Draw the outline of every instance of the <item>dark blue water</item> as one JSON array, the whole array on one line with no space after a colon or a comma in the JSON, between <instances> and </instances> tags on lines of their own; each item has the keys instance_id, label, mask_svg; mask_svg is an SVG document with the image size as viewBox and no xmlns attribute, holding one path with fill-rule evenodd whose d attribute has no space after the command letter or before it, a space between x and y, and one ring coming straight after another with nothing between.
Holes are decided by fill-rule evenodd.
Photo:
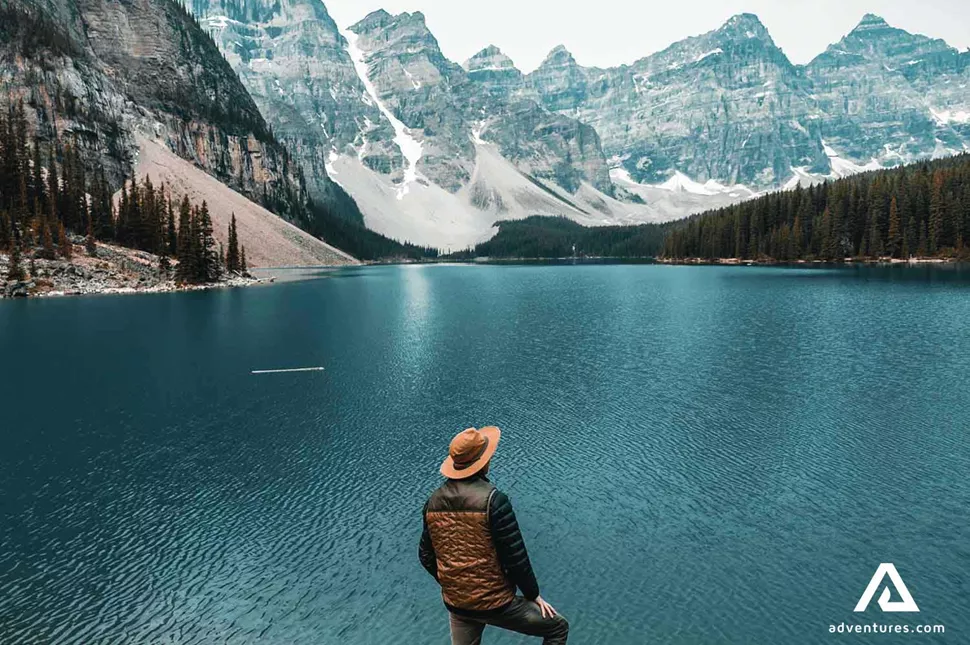
<instances>
[{"instance_id":1,"label":"dark blue water","mask_svg":"<svg viewBox=\"0 0 970 645\"><path fill-rule=\"evenodd\" d=\"M433 582L416 562L421 504L438 482L437 467L453 434L469 425L497 424L504 430L492 477L514 500L544 595L571 620L574 644L970 643L970 281L956 272L871 269L818 270L637 266L435 266L350 269L321 279L233 291L0 303L0 643L103 643L436 644L448 642L446 617ZM852 613L880 562L894 562L920 609L920 614ZM944 624L946 636L836 636L829 624ZM251 369L326 365L323 373L252 376ZM489 643L524 643L523 638L490 633Z\"/></svg>"}]
</instances>

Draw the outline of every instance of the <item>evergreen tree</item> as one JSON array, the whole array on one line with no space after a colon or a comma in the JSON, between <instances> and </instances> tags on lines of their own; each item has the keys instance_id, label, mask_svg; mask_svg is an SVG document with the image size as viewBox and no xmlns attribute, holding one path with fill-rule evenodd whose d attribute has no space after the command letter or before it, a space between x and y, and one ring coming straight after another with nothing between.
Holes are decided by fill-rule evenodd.
<instances>
[{"instance_id":1,"label":"evergreen tree","mask_svg":"<svg viewBox=\"0 0 970 645\"><path fill-rule=\"evenodd\" d=\"M228 233L228 246L225 265L228 273L237 273L241 272L241 264L238 240L237 226L235 214L233 213L230 221Z\"/></svg>"},{"instance_id":2,"label":"evergreen tree","mask_svg":"<svg viewBox=\"0 0 970 645\"><path fill-rule=\"evenodd\" d=\"M97 257L97 246L94 231L94 225L93 220L89 218L88 221L88 231L85 240L85 247L87 254L91 257Z\"/></svg>"},{"instance_id":3,"label":"evergreen tree","mask_svg":"<svg viewBox=\"0 0 970 645\"><path fill-rule=\"evenodd\" d=\"M191 206L188 198L184 197L179 210L178 245L177 256L179 263L176 274L177 281L184 283L193 282L196 274L195 257L195 243L194 220Z\"/></svg>"},{"instance_id":4,"label":"evergreen tree","mask_svg":"<svg viewBox=\"0 0 970 645\"><path fill-rule=\"evenodd\" d=\"M204 200L198 212L197 249L196 261L198 262L196 280L198 282L213 282L219 279L220 275L219 266L219 256L213 234L212 222L207 204Z\"/></svg>"},{"instance_id":5,"label":"evergreen tree","mask_svg":"<svg viewBox=\"0 0 970 645\"><path fill-rule=\"evenodd\" d=\"M114 238L119 244L124 245L130 244L131 240L131 228L129 222L129 215L131 210L130 199L127 183L123 183L122 185L118 211L118 216L115 223L115 229Z\"/></svg>"},{"instance_id":6,"label":"evergreen tree","mask_svg":"<svg viewBox=\"0 0 970 645\"><path fill-rule=\"evenodd\" d=\"M26 278L22 265L21 251L20 248L19 241L15 239L11 251L7 276L7 281L22 281Z\"/></svg>"},{"instance_id":7,"label":"evergreen tree","mask_svg":"<svg viewBox=\"0 0 970 645\"><path fill-rule=\"evenodd\" d=\"M39 201L39 209L42 211L46 210L46 200L45 185L42 172L42 165L39 144L35 138L32 148L31 187L32 198L36 205Z\"/></svg>"},{"instance_id":8,"label":"evergreen tree","mask_svg":"<svg viewBox=\"0 0 970 645\"><path fill-rule=\"evenodd\" d=\"M54 244L52 223L49 217L42 216L40 221L41 229L40 233L41 241L41 250L39 256L44 259L53 260L56 256Z\"/></svg>"},{"instance_id":9,"label":"evergreen tree","mask_svg":"<svg viewBox=\"0 0 970 645\"><path fill-rule=\"evenodd\" d=\"M872 257L879 257L883 255L884 248L881 233L881 227L878 217L873 216L870 222L868 255Z\"/></svg>"},{"instance_id":10,"label":"evergreen tree","mask_svg":"<svg viewBox=\"0 0 970 645\"><path fill-rule=\"evenodd\" d=\"M830 209L826 208L823 212L819 228L821 233L822 238L821 257L827 260L833 260L837 259L838 255L836 243L832 228L832 219Z\"/></svg>"},{"instance_id":11,"label":"evergreen tree","mask_svg":"<svg viewBox=\"0 0 970 645\"><path fill-rule=\"evenodd\" d=\"M168 200L166 208L167 232L166 230L167 246L167 254L173 257L177 257L178 251L178 239L173 206L172 201Z\"/></svg>"},{"instance_id":12,"label":"evergreen tree","mask_svg":"<svg viewBox=\"0 0 970 645\"><path fill-rule=\"evenodd\" d=\"M945 206L943 191L943 176L942 171L937 170L934 174L929 213L930 215L928 229L928 243L927 250L929 254L936 254L941 246L943 229L944 210Z\"/></svg>"},{"instance_id":13,"label":"evergreen tree","mask_svg":"<svg viewBox=\"0 0 970 645\"><path fill-rule=\"evenodd\" d=\"M9 250L12 240L12 223L9 215L5 210L0 210L0 251Z\"/></svg>"},{"instance_id":14,"label":"evergreen tree","mask_svg":"<svg viewBox=\"0 0 970 645\"><path fill-rule=\"evenodd\" d=\"M73 256L73 246L66 232L66 229L63 222L58 222L58 249L63 258L70 261Z\"/></svg>"},{"instance_id":15,"label":"evergreen tree","mask_svg":"<svg viewBox=\"0 0 970 645\"><path fill-rule=\"evenodd\" d=\"M47 181L48 187L47 192L48 214L52 221L59 221L58 206L58 197L60 193L60 184L54 148L50 146L48 157Z\"/></svg>"},{"instance_id":16,"label":"evergreen tree","mask_svg":"<svg viewBox=\"0 0 970 645\"><path fill-rule=\"evenodd\" d=\"M910 216L907 225L903 243L903 251L902 255L907 258L913 255L918 245L919 236L917 232L917 226L915 217Z\"/></svg>"}]
</instances>

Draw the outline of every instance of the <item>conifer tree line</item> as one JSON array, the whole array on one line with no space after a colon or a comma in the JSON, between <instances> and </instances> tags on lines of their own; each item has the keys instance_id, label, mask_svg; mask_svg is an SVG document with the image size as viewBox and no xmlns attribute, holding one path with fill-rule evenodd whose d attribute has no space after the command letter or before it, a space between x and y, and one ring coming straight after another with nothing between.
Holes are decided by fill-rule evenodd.
<instances>
[{"instance_id":1,"label":"conifer tree line","mask_svg":"<svg viewBox=\"0 0 970 645\"><path fill-rule=\"evenodd\" d=\"M234 215L230 227L230 242L227 256L223 258L217 248L207 204L193 205L186 196L179 204L164 185L156 188L148 177L141 184L133 179L122 187L117 209L103 167L88 171L75 146L69 142L44 148L29 132L24 106L21 102L0 113L0 252L9 253L11 258L7 279L23 280L33 259L71 259L75 251L70 234L84 236L86 253L97 255L97 241L109 242L159 255L159 272L169 274L172 259L178 259L175 278L182 283L203 283L218 280L225 272L246 273L245 249L239 245Z\"/></svg>"},{"instance_id":2,"label":"conifer tree line","mask_svg":"<svg viewBox=\"0 0 970 645\"><path fill-rule=\"evenodd\" d=\"M665 241L663 255L670 258L769 260L779 261L808 260L842 261L847 258L894 258L929 257L970 259L970 155L964 155L859 175L810 187L769 194L757 199L695 216L670 232Z\"/></svg>"},{"instance_id":3,"label":"conifer tree line","mask_svg":"<svg viewBox=\"0 0 970 645\"><path fill-rule=\"evenodd\" d=\"M666 231L675 224L650 224L623 226L606 226L586 227L563 216L531 216L524 219L498 222L499 231L494 237L467 250L451 254L448 258L461 259L470 259L475 257L540 259L545 258L653 258L661 251Z\"/></svg>"}]
</instances>

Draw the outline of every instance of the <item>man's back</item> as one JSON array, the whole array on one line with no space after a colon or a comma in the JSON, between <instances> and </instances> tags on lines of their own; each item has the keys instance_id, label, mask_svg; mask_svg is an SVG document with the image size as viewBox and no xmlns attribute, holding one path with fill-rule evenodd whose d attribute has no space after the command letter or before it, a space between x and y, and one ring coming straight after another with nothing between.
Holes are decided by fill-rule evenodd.
<instances>
[{"instance_id":1,"label":"man's back","mask_svg":"<svg viewBox=\"0 0 970 645\"><path fill-rule=\"evenodd\" d=\"M425 508L425 519L431 542L437 555L437 575L444 601L449 608L468 611L484 611L506 606L513 600L517 584L521 583L527 596L538 597L538 587L516 523L514 527L507 527L511 506L506 496L498 491L483 475L464 480L448 480L432 494ZM495 524L504 519L505 531ZM513 528L515 535L510 535L509 528Z\"/></svg>"},{"instance_id":2,"label":"man's back","mask_svg":"<svg viewBox=\"0 0 970 645\"><path fill-rule=\"evenodd\" d=\"M500 436L498 428L488 427L481 430L470 429L458 435L452 442L450 454L440 470L448 478L430 497L424 508L424 524L419 550L421 564L440 584L444 603L451 613L452 645L478 645L485 626L489 624L526 634L544 637L545 645L564 645L569 624L539 597L539 589L510 500L487 479L488 464ZM515 595L516 587L523 592L524 597Z\"/></svg>"}]
</instances>

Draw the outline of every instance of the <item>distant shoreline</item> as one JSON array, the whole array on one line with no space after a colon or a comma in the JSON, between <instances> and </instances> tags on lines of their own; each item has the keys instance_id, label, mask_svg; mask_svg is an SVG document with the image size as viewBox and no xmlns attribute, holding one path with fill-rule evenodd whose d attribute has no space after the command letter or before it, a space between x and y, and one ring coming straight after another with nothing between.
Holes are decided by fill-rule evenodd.
<instances>
[{"instance_id":1,"label":"distant shoreline","mask_svg":"<svg viewBox=\"0 0 970 645\"><path fill-rule=\"evenodd\" d=\"M127 257L119 267L115 262L98 262L96 270L91 264L99 259L80 255L72 261L36 261L40 274L17 282L5 280L9 257L0 253L0 299L35 298L50 298L93 295L116 295L189 292L228 288L260 286L320 278L319 272L348 268L341 265L324 265L308 267L277 267L253 268L250 275L225 277L216 282L204 284L177 284L174 279L160 277L146 253L99 244L99 252L121 250ZM781 261L768 259L751 260L736 258L706 259L702 258L596 257L500 258L481 257L477 258L446 258L376 262L365 262L356 266L470 265L600 265L621 264L683 266L747 266L770 267L848 267L852 266L893 267L957 266L970 265L967 261L954 258L915 257L906 260L887 258L847 258L842 261L814 260Z\"/></svg>"},{"instance_id":2,"label":"distant shoreline","mask_svg":"<svg viewBox=\"0 0 970 645\"><path fill-rule=\"evenodd\" d=\"M907 259L887 258L845 258L841 260L791 260L724 258L711 259L707 258L656 258L657 263L669 265L743 266L850 266L854 265L881 266L911 266L961 264L967 262L954 258L914 257Z\"/></svg>"},{"instance_id":3,"label":"distant shoreline","mask_svg":"<svg viewBox=\"0 0 970 645\"><path fill-rule=\"evenodd\" d=\"M624 257L620 256L585 256L583 257L509 257L443 258L415 261L406 261L376 264L531 264L539 263L574 264L657 264L673 266L824 266L914 266L970 264L967 260L951 258L917 257L908 259L886 258L846 258L842 260L792 260L724 258L713 259L705 258Z\"/></svg>"}]
</instances>

